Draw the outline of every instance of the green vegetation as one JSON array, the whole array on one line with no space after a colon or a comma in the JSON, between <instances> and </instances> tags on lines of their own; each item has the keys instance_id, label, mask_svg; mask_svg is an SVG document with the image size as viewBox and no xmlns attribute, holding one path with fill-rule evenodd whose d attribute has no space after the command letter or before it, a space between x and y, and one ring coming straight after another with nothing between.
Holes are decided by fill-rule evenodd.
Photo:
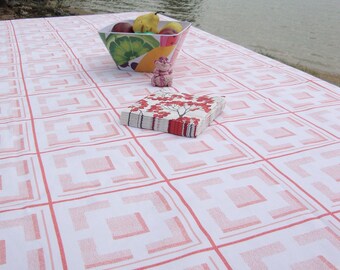
<instances>
[{"instance_id":1,"label":"green vegetation","mask_svg":"<svg viewBox=\"0 0 340 270\"><path fill-rule=\"evenodd\" d=\"M82 14L86 14L90 13L80 9L73 9L66 5L68 1L62 0L34 0L30 1L24 0L0 0L0 20L4 20L24 18L50 17L55 16L64 16Z\"/></svg>"}]
</instances>

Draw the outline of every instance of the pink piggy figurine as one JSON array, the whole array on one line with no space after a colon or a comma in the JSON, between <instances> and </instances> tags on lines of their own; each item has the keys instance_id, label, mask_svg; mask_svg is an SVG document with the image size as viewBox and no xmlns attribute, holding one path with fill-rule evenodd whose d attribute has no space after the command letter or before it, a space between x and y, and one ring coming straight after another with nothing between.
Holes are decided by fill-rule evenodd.
<instances>
[{"instance_id":1,"label":"pink piggy figurine","mask_svg":"<svg viewBox=\"0 0 340 270\"><path fill-rule=\"evenodd\" d=\"M160 57L159 59L155 61L155 68L153 72L153 75L151 79L152 86L164 87L168 86L172 86L172 67L170 63L166 57Z\"/></svg>"}]
</instances>

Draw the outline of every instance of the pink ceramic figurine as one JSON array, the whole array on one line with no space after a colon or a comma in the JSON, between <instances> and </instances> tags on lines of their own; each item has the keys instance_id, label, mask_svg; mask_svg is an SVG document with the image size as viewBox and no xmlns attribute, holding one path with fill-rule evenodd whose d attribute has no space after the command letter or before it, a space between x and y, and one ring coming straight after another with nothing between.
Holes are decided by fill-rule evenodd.
<instances>
[{"instance_id":1,"label":"pink ceramic figurine","mask_svg":"<svg viewBox=\"0 0 340 270\"><path fill-rule=\"evenodd\" d=\"M164 87L173 85L172 84L172 67L170 63L166 57L160 57L159 59L155 61L155 68L153 72L153 75L151 79L151 82L153 86Z\"/></svg>"}]
</instances>

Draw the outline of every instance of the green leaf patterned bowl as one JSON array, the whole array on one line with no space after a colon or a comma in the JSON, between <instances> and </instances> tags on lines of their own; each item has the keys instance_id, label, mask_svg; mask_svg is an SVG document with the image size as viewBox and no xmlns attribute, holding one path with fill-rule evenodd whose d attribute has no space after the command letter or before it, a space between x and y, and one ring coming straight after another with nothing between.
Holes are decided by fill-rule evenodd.
<instances>
[{"instance_id":1,"label":"green leaf patterned bowl","mask_svg":"<svg viewBox=\"0 0 340 270\"><path fill-rule=\"evenodd\" d=\"M99 30L99 34L109 53L119 69L140 72L152 72L154 69L154 61L159 59L160 56L167 57L172 64L174 63L182 46L187 33L191 25L189 22L178 22L182 25L183 30L176 34L167 35L161 34L131 33L110 32L115 23L113 23ZM158 24L160 29L169 21L162 21ZM132 20L124 21L133 24Z\"/></svg>"}]
</instances>

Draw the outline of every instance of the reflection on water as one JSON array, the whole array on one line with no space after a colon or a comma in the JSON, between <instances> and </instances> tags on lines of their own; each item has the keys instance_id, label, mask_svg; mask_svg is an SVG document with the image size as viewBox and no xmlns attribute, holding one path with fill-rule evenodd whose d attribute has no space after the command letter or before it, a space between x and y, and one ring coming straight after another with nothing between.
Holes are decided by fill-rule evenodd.
<instances>
[{"instance_id":1,"label":"reflection on water","mask_svg":"<svg viewBox=\"0 0 340 270\"><path fill-rule=\"evenodd\" d=\"M98 13L113 12L144 11L165 11L166 15L179 20L186 20L192 22L194 26L246 47L287 61L293 64L301 64L322 71L340 74L340 29L339 25L340 11L340 0L326 0L322 1L316 0L287 0L283 1L277 0L165 0L158 1L154 0L135 1L131 0L74 0L67 3L72 6L89 9Z\"/></svg>"},{"instance_id":2,"label":"reflection on water","mask_svg":"<svg viewBox=\"0 0 340 270\"><path fill-rule=\"evenodd\" d=\"M166 15L180 20L184 20L189 21L195 24L195 23L199 22L199 17L202 12L202 0L167 0L163 1L155 0L136 1L120 0L121 1L113 0L78 0L76 1L69 1L68 4L75 7L81 7L86 9L90 9L101 13L106 12L116 12L145 11L164 11Z\"/></svg>"}]
</instances>

